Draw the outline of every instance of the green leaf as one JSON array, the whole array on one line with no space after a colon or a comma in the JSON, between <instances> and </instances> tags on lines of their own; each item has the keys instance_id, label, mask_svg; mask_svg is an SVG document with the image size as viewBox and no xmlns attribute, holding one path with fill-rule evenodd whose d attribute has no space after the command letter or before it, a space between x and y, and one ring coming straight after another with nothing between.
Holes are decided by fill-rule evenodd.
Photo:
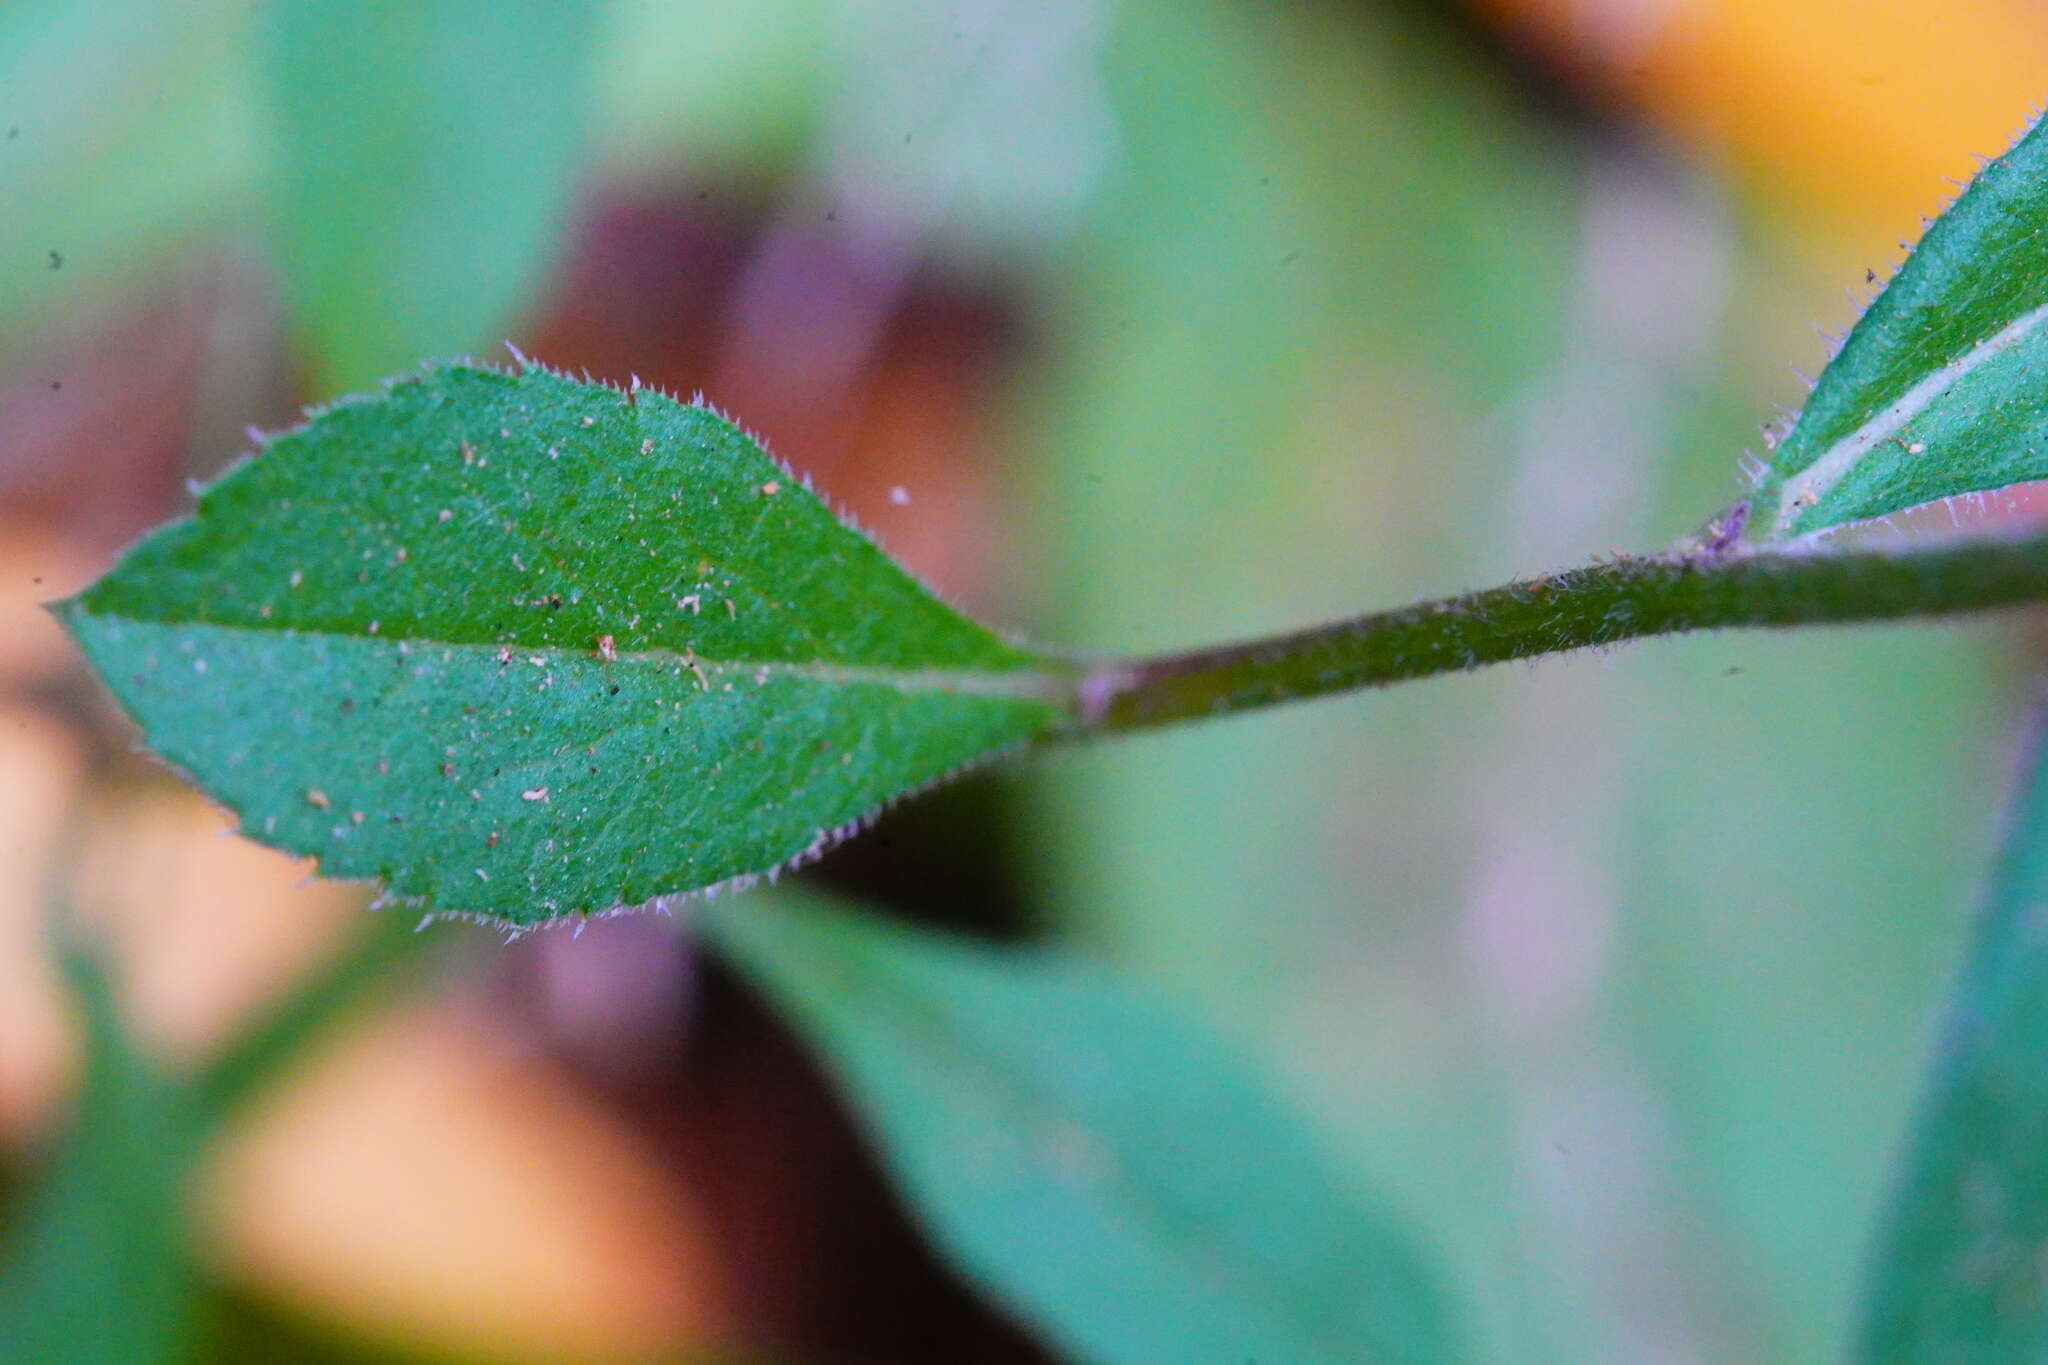
<instances>
[{"instance_id":1,"label":"green leaf","mask_svg":"<svg viewBox=\"0 0 2048 1365\"><path fill-rule=\"evenodd\" d=\"M1862 1322L1858 1360L1869 1362L2000 1362L2041 1359L2048 1350L2048 1280L2044 1280L2042 1250L2048 1239L2048 955L2041 927L2048 912L2048 737L2038 742L1960 981L1955 987L1911 1149L1883 1235Z\"/></svg>"},{"instance_id":2,"label":"green leaf","mask_svg":"<svg viewBox=\"0 0 2048 1365\"><path fill-rule=\"evenodd\" d=\"M975 948L784 894L725 907L705 920L716 944L781 1003L831 1064L908 1196L957 1264L1066 1350L1085 1360L1152 1365L1162 1361L1423 1362L1460 1360L1443 1294L1408 1228L1340 1179L1296 1117L1240 1067L1105 973L1058 957Z\"/></svg>"},{"instance_id":3,"label":"green leaf","mask_svg":"<svg viewBox=\"0 0 2048 1365\"><path fill-rule=\"evenodd\" d=\"M318 861L328 875L384 878L395 895L433 911L474 912L524 924L716 887L813 855L892 798L1046 732L1065 719L1066 671L1009 644L937 601L719 415L646 391L627 393L531 370L519 376L455 366L328 409L202 494L196 517L158 531L60 614L156 749L239 814L245 834Z\"/></svg>"},{"instance_id":4,"label":"green leaf","mask_svg":"<svg viewBox=\"0 0 2048 1365\"><path fill-rule=\"evenodd\" d=\"M334 5L292 0L275 6L267 32L271 102L275 120L275 236L290 300L326 392L338 392L491 339L543 279L567 211L581 156L597 7L540 0L432 0L396 5Z\"/></svg>"},{"instance_id":5,"label":"green leaf","mask_svg":"<svg viewBox=\"0 0 2048 1365\"><path fill-rule=\"evenodd\" d=\"M205 1067L196 1083L162 1072L138 1049L120 1017L114 991L99 963L74 944L59 959L84 1023L84 1085L70 1129L24 1206L0 1259L0 1360L84 1362L88 1365L149 1365L190 1359L203 1341L205 1359L222 1355L220 1293L198 1283L183 1202L205 1137L233 1118L236 1106L271 1081L401 962L417 962L423 937L387 916L375 922L291 990ZM296 1342L289 1359L312 1359Z\"/></svg>"},{"instance_id":6,"label":"green leaf","mask_svg":"<svg viewBox=\"0 0 2048 1365\"><path fill-rule=\"evenodd\" d=\"M247 7L185 4L177 0L111 0L84 6L63 0L14 0L0 7L0 167L4 167L6 210L0 220L0 358L12 372L33 349L106 308L125 313L150 294L165 267L225 231L240 227L258 161L251 132L255 121L246 56Z\"/></svg>"},{"instance_id":7,"label":"green leaf","mask_svg":"<svg viewBox=\"0 0 2048 1365\"><path fill-rule=\"evenodd\" d=\"M264 1013L240 1029L194 1078L195 1105L210 1125L230 1120L241 1105L283 1075L310 1045L317 1045L331 1030L391 984L402 969L418 969L429 945L438 946L439 938L389 913L373 916Z\"/></svg>"},{"instance_id":8,"label":"green leaf","mask_svg":"<svg viewBox=\"0 0 2048 1365\"><path fill-rule=\"evenodd\" d=\"M2048 476L2048 279L2048 125L2036 123L2006 155L1992 162L1929 230L1900 271L1860 319L1773 458L1759 505L1772 535L1807 533L1945 498Z\"/></svg>"},{"instance_id":9,"label":"green leaf","mask_svg":"<svg viewBox=\"0 0 2048 1365\"><path fill-rule=\"evenodd\" d=\"M85 1083L74 1126L12 1234L0 1278L0 1360L75 1365L152 1365L181 1359L192 1324L194 1293L180 1198L199 1133L185 1093L136 1051L118 1016L110 985L96 964L73 949L63 962L85 1022Z\"/></svg>"}]
</instances>

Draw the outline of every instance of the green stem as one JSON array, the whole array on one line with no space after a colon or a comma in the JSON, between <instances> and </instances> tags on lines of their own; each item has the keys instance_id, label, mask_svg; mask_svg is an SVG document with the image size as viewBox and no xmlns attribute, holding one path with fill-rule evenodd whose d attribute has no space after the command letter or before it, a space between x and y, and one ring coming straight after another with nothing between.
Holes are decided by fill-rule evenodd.
<instances>
[{"instance_id":1,"label":"green stem","mask_svg":"<svg viewBox=\"0 0 2048 1365\"><path fill-rule=\"evenodd\" d=\"M2020 540L1975 541L1897 553L1870 552L1742 553L1617 558L1522 582L1235 645L1098 664L1083 675L1078 693L1079 728L1092 733L1145 728L1524 658L1686 631L1733 627L1778 627L1936 615L2048 602L2048 534Z\"/></svg>"}]
</instances>

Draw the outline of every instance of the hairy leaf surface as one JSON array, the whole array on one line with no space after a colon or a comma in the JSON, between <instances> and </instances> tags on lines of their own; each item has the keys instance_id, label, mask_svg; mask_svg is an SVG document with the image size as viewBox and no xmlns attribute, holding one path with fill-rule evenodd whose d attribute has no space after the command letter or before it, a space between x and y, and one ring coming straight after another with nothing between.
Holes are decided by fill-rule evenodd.
<instances>
[{"instance_id":1,"label":"hairy leaf surface","mask_svg":"<svg viewBox=\"0 0 2048 1365\"><path fill-rule=\"evenodd\" d=\"M2048 1283L2043 1283L2043 1247L2048 1244L2048 967L2048 939L2041 930L2048 911L2048 741L2042 741L2011 814L2007 840L1933 1063L1915 1139L1879 1251L1856 1359L1867 1362L1998 1362L2041 1359L2048 1350Z\"/></svg>"},{"instance_id":2,"label":"hairy leaf surface","mask_svg":"<svg viewBox=\"0 0 2048 1365\"><path fill-rule=\"evenodd\" d=\"M148 537L105 579L58 610L154 747L238 813L246 834L318 860L328 875L383 878L397 895L433 910L483 913L519 923L631 905L762 873L814 852L890 799L1050 729L1065 717L1066 674L966 619L924 590L721 416L647 391L629 393L550 375L453 366L326 410L203 493L195 516Z\"/></svg>"},{"instance_id":3,"label":"hairy leaf surface","mask_svg":"<svg viewBox=\"0 0 2048 1365\"><path fill-rule=\"evenodd\" d=\"M1292 1113L1233 1060L1105 972L1056 956L987 950L902 928L783 893L706 916L713 940L787 1009L832 1066L903 1188L954 1261L1076 1359L1144 1365L1165 1361L1401 1362L1405 1365L1463 1360L1435 1272L1403 1220L1345 1184Z\"/></svg>"},{"instance_id":4,"label":"hairy leaf surface","mask_svg":"<svg viewBox=\"0 0 2048 1365\"><path fill-rule=\"evenodd\" d=\"M1878 516L1945 497L2048 477L2048 126L2038 123L2007 154L1990 164L1927 233L1895 277L1859 320L1772 461L1760 509L1773 535L1804 533Z\"/></svg>"}]
</instances>

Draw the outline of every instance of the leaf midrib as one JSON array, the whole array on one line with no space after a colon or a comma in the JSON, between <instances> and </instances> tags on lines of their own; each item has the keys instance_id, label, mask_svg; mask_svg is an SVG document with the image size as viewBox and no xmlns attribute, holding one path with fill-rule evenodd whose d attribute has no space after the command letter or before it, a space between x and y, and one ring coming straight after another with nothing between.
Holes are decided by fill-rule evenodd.
<instances>
[{"instance_id":1,"label":"leaf midrib","mask_svg":"<svg viewBox=\"0 0 2048 1365\"><path fill-rule=\"evenodd\" d=\"M412 649L479 654L501 667L529 666L535 657L548 663L653 665L687 678L695 672L705 679L757 681L785 677L836 685L881 685L906 693L936 693L1043 702L1062 711L1075 712L1081 671L1069 665L1035 669L906 669L883 665L775 660L720 659L668 650L619 651L608 660L597 650L503 642L450 641L431 637L391 635L290 624L267 625L214 621L179 621L92 609L74 598L53 608L60 616L176 630L207 631L251 636L316 637L369 646L389 646L401 653Z\"/></svg>"}]
</instances>

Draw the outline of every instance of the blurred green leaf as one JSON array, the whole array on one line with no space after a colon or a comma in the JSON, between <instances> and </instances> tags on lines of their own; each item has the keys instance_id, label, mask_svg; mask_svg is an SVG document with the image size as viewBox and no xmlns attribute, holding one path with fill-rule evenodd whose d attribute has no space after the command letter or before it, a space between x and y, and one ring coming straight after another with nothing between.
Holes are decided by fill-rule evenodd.
<instances>
[{"instance_id":1,"label":"blurred green leaf","mask_svg":"<svg viewBox=\"0 0 2048 1365\"><path fill-rule=\"evenodd\" d=\"M352 936L253 1022L247 1024L204 1066L194 1081L197 1107L211 1125L229 1119L238 1106L283 1074L308 1046L315 1044L326 1031L388 985L399 968L417 966L425 948L438 942L435 934L401 913L382 913L358 926Z\"/></svg>"},{"instance_id":2,"label":"blurred green leaf","mask_svg":"<svg viewBox=\"0 0 2048 1365\"><path fill-rule=\"evenodd\" d=\"M395 893L431 910L477 912L525 924L714 886L812 855L888 801L1060 723L1067 675L960 616L919 586L724 418L654 393L629 394L532 370L519 377L456 366L329 409L203 493L196 517L158 531L95 587L57 609L154 746L238 812L249 836L318 860L328 875L384 878Z\"/></svg>"},{"instance_id":3,"label":"blurred green leaf","mask_svg":"<svg viewBox=\"0 0 2048 1365\"><path fill-rule=\"evenodd\" d=\"M484 1365L477 1356L458 1356L444 1350L417 1349L381 1339L373 1340L353 1335L333 1324L312 1320L287 1307L259 1298L240 1288L212 1286L199 1311L197 1360L233 1365L238 1362L287 1362L291 1365Z\"/></svg>"},{"instance_id":4,"label":"blurred green leaf","mask_svg":"<svg viewBox=\"0 0 2048 1365\"><path fill-rule=\"evenodd\" d=\"M120 1017L104 968L75 946L65 951L61 964L85 1025L85 1084L64 1143L21 1204L0 1265L0 1360L99 1364L181 1361L203 1340L207 1358L251 1358L227 1349L223 1325L234 1325L233 1341L243 1341L249 1313L219 1311L219 1291L202 1293L189 1252L184 1193L204 1138L244 1099L283 1073L290 1062L421 944L434 941L386 915L312 972L205 1068L197 1085L165 1074L140 1053Z\"/></svg>"},{"instance_id":5,"label":"blurred green leaf","mask_svg":"<svg viewBox=\"0 0 2048 1365\"><path fill-rule=\"evenodd\" d=\"M24 1202L21 1225L13 1229L0 1277L0 1360L78 1365L154 1365L181 1359L192 1325L194 1293L182 1199L184 1179L201 1134L187 1094L139 1053L118 1015L111 985L100 967L76 948L66 950L62 963L85 1023L85 1081L73 1125L40 1185Z\"/></svg>"},{"instance_id":6,"label":"blurred green leaf","mask_svg":"<svg viewBox=\"0 0 2048 1365\"><path fill-rule=\"evenodd\" d=\"M1815 531L1959 494L2048 477L2048 389L2039 377L2048 360L2048 183L2048 125L2036 124L2006 155L1990 163L1927 233L1897 275L1864 313L1773 458L1762 506L1773 534Z\"/></svg>"},{"instance_id":7,"label":"blurred green leaf","mask_svg":"<svg viewBox=\"0 0 2048 1365\"><path fill-rule=\"evenodd\" d=\"M275 1302L236 1286L211 1285L201 1309L196 1360L221 1365L502 1365L552 1362L556 1365L781 1365L781 1358L726 1344L679 1343L667 1349L635 1353L628 1358L579 1350L565 1357L557 1351L527 1350L509 1358L502 1345L479 1343L467 1348L445 1342L398 1339L392 1323L373 1324L336 1315L312 1311L306 1305Z\"/></svg>"},{"instance_id":8,"label":"blurred green leaf","mask_svg":"<svg viewBox=\"0 0 2048 1365\"><path fill-rule=\"evenodd\" d=\"M1598 729L1616 740L1624 806L1615 845L1622 856L1612 1036L1628 1040L1665 1127L1674 1218L1691 1250L1687 1281L1718 1293L1727 1306L1710 1359L1795 1362L1841 1358L1858 1280L1868 1258L1868 1225L1883 1199L1941 975L1961 946L1963 915L1947 912L1980 876L1971 851L1997 804L1986 789L2005 690L1990 655L1997 628L1929 626L1688 637L1619 658L1611 675L1623 691L1599 714ZM1762 849L1761 876L1728 867L1725 849Z\"/></svg>"},{"instance_id":9,"label":"blurred green leaf","mask_svg":"<svg viewBox=\"0 0 2048 1365\"><path fill-rule=\"evenodd\" d=\"M490 342L544 281L581 166L598 7L541 0L425 0L407 4L339 5L283 0L270 15L268 76L276 129L274 201L277 246L294 312L325 393L360 386L419 363Z\"/></svg>"},{"instance_id":10,"label":"blurred green leaf","mask_svg":"<svg viewBox=\"0 0 2048 1365\"><path fill-rule=\"evenodd\" d=\"M0 247L0 358L9 358L40 333L117 298L128 306L179 251L245 216L258 161L245 43L245 7L185 4L180 0L14 0L0 7Z\"/></svg>"},{"instance_id":11,"label":"blurred green leaf","mask_svg":"<svg viewBox=\"0 0 2048 1365\"><path fill-rule=\"evenodd\" d=\"M722 906L704 920L717 945L781 1004L830 1062L903 1187L940 1242L969 1273L1065 1349L1094 1361L1430 1362L1459 1360L1447 1305L1420 1245L1398 1217L1364 1199L1334 1171L1295 1115L1236 1063L1103 971L1048 955L996 951L957 943L785 893Z\"/></svg>"},{"instance_id":12,"label":"blurred green leaf","mask_svg":"<svg viewBox=\"0 0 2048 1365\"><path fill-rule=\"evenodd\" d=\"M417 934L396 916L383 916L291 988L203 1069L196 1083L161 1072L140 1050L123 1023L112 985L100 964L77 945L65 948L59 961L84 1025L84 1084L69 1129L52 1158L10 1210L4 1256L0 1256L0 1360L115 1365L206 1359L313 1359L301 1345L250 1354L252 1323L286 1323L239 1293L201 1286L191 1254L184 1194L205 1140L252 1094L278 1077L316 1039L434 936ZM380 1351L340 1358L390 1358Z\"/></svg>"},{"instance_id":13,"label":"blurred green leaf","mask_svg":"<svg viewBox=\"0 0 2048 1365\"><path fill-rule=\"evenodd\" d=\"M2043 1247L2048 1244L2048 976L2048 780L2048 738L2040 738L2009 819L2006 841L1936 1053L1913 1143L1879 1247L1855 1358L1870 1362L1942 1362L1959 1365L2041 1359L2048 1350L2048 1282L2043 1273Z\"/></svg>"},{"instance_id":14,"label":"blurred green leaf","mask_svg":"<svg viewBox=\"0 0 2048 1365\"><path fill-rule=\"evenodd\" d=\"M815 134L830 63L824 34L828 0L755 0L741 7L716 0L617 0L611 5L601 58L600 122L606 163L615 171L625 164L659 177L672 177L680 166L697 172L709 164L728 174L741 167L750 175L773 175L800 159Z\"/></svg>"}]
</instances>

